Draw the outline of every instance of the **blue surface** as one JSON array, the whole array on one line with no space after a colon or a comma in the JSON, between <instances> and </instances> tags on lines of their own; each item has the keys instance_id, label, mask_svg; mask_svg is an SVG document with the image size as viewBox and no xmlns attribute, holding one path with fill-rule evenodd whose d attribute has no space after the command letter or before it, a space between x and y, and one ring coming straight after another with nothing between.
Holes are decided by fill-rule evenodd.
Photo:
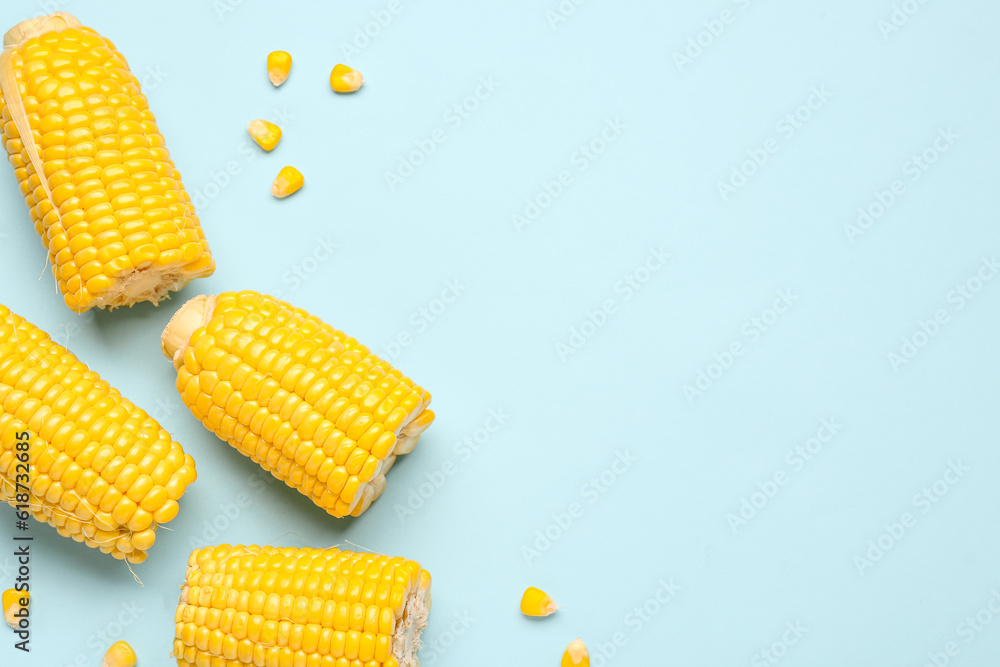
<instances>
[{"instance_id":1,"label":"blue surface","mask_svg":"<svg viewBox=\"0 0 1000 667\"><path fill-rule=\"evenodd\" d=\"M71 12L115 41L139 76L187 187L195 196L219 269L161 306L77 318L64 308L43 268L45 259L11 175L0 179L2 302L48 331L160 421L198 462L199 479L138 573L142 589L119 562L34 525L32 652L28 661L2 640L0 664L96 667L106 644L120 635L135 645L143 665L169 665L174 607L191 543L350 544L417 559L434 575L434 605L422 665L556 665L566 644L579 635L590 645L593 665L994 665L1000 646L997 411L1000 284L992 264L1000 247L996 158L1000 151L996 2L902 2L880 1L589 2L547 1L308 3L308 9L281 9L274 2L5 2L4 26L56 7ZM359 520L333 520L289 488L257 481L257 467L203 429L180 403L157 337L176 306L195 294L250 288L278 293L370 345L433 393L438 421L391 473L385 495ZM519 594L530 584L548 590L564 608L537 623L518 615ZM256 117L278 119L285 136L271 155L250 145L245 124ZM329 91L328 72L339 61L359 68L368 82L358 94L340 98ZM265 78L264 56L272 49L288 49L296 59L289 82L275 90ZM271 199L269 182L286 163L305 174L305 189L285 201ZM0 551L7 554L14 516L2 513ZM12 580L13 558L0 555L0 582Z\"/></svg>"}]
</instances>

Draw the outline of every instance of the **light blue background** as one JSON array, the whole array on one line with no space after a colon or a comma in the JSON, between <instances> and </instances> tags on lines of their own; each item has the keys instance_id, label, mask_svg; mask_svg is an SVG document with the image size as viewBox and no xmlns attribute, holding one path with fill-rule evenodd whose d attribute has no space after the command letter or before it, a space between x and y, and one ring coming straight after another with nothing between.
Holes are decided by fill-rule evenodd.
<instances>
[{"instance_id":1,"label":"light blue background","mask_svg":"<svg viewBox=\"0 0 1000 667\"><path fill-rule=\"evenodd\" d=\"M153 413L197 461L199 479L141 567L142 589L121 563L33 525L33 651L27 661L3 639L0 664L95 667L120 618L144 665L171 665L172 617L191 541L323 546L350 543L419 560L434 576L434 603L422 665L557 665L565 645L579 635L591 646L592 664L763 665L774 642L782 665L920 665L955 641L959 667L994 664L1000 648L1000 618L969 636L960 624L986 606L1000 584L997 394L1000 281L987 282L960 310L952 292L1000 249L996 182L1000 107L996 2L907 1L912 17L890 34L878 27L894 14L891 0L669 3L587 0L553 27L558 0L486 2L396 0L391 22L352 55L342 51L388 2L297 3L295 10L262 0L146 4L16 1L0 10L4 26L58 7L112 38L140 77L188 190L206 197L199 211L219 269L162 305L79 318L64 308L44 267L45 258L11 175L0 179L2 302L55 336L126 395ZM333 520L289 488L250 482L257 467L203 429L178 401L172 366L159 354L158 335L175 309L191 295L246 288L280 293L384 353L401 332L411 339L393 363L432 392L438 419L412 454L399 460L383 497L359 520ZM906 190L853 244L843 228L897 178ZM551 592L563 608L555 617L531 622L516 611L520 593L531 584ZM439 127L446 141L394 190L384 176ZM572 179L530 226L518 231L510 219L565 169ZM246 123L283 113L284 138L271 155L249 148ZM948 319L909 362L895 370L887 358L942 308ZM582 348L562 359L557 349L607 299L616 310ZM717 184L770 139L774 153L724 202ZM776 474L787 482L735 533L726 517ZM661 245L673 257L629 298L615 286ZM842 427L800 471L785 457L832 417ZM916 521L871 568L854 561L907 511ZM959 137L916 182L906 164L929 147L942 127ZM368 83L353 97L334 96L328 72L339 61L359 68ZM270 197L270 180L287 163L302 170L307 186L287 201ZM485 76L500 84L457 128L447 115ZM743 327L770 306L778 289L798 297L756 340ZM616 118L627 127L584 171L577 152ZM928 511L913 497L941 478L954 460L969 468ZM678 69L674 59L727 9L729 22L692 63ZM791 137L780 125L817 87L832 94ZM289 82L275 90L265 78L265 55L287 49L295 60ZM510 417L473 456L457 445L484 425L492 408ZM411 517L398 514L425 481L446 469L454 471ZM639 458L599 494L586 484L609 469L620 449ZM451 279L464 290L429 327L418 323ZM679 592L643 621L633 613L672 579ZM700 370L720 377L699 397L684 397ZM743 353L722 373L710 366L736 341ZM558 537L535 559L523 553L546 530ZM319 237L339 245L327 261L312 263ZM7 552L14 516L2 513L0 552ZM787 625L808 628L795 645L781 647ZM565 531L553 522L575 502L580 510ZM10 582L13 560L0 555L0 580ZM240 499L251 502L231 521L224 512ZM295 286L295 266L312 272Z\"/></svg>"}]
</instances>

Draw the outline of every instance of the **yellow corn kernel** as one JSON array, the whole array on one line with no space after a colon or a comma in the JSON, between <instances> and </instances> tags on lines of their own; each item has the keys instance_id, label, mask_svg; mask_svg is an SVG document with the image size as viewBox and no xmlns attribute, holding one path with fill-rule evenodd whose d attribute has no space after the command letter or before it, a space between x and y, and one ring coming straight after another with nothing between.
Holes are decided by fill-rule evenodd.
<instances>
[{"instance_id":1,"label":"yellow corn kernel","mask_svg":"<svg viewBox=\"0 0 1000 667\"><path fill-rule=\"evenodd\" d=\"M276 87L282 85L288 77L292 63L292 58L290 54L284 51L273 51L268 54L267 60L268 74L271 83Z\"/></svg>"},{"instance_id":2,"label":"yellow corn kernel","mask_svg":"<svg viewBox=\"0 0 1000 667\"><path fill-rule=\"evenodd\" d=\"M337 64L331 72L330 83L333 90L338 93L352 93L358 90L364 82L363 78L360 72L342 64Z\"/></svg>"},{"instance_id":3,"label":"yellow corn kernel","mask_svg":"<svg viewBox=\"0 0 1000 667\"><path fill-rule=\"evenodd\" d=\"M274 180L272 185L271 194L278 198L284 198L298 191L304 185L304 177L295 167L287 166L280 170L279 174Z\"/></svg>"},{"instance_id":4,"label":"yellow corn kernel","mask_svg":"<svg viewBox=\"0 0 1000 667\"><path fill-rule=\"evenodd\" d=\"M578 638L569 644L563 655L561 663L561 667L590 667L589 654L585 644L582 640Z\"/></svg>"},{"instance_id":5,"label":"yellow corn kernel","mask_svg":"<svg viewBox=\"0 0 1000 667\"><path fill-rule=\"evenodd\" d=\"M212 432L335 517L358 516L384 491L387 473L398 455L410 451L432 422L431 395L352 338L305 311L269 296L248 291L196 297L183 305L166 326L161 339L162 350L177 370L176 387L188 409Z\"/></svg>"},{"instance_id":6,"label":"yellow corn kernel","mask_svg":"<svg viewBox=\"0 0 1000 667\"><path fill-rule=\"evenodd\" d=\"M260 147L266 151L271 151L281 139L282 133L281 129L277 125L261 119L252 120L248 125L248 131L250 135Z\"/></svg>"},{"instance_id":7,"label":"yellow corn kernel","mask_svg":"<svg viewBox=\"0 0 1000 667\"><path fill-rule=\"evenodd\" d=\"M173 655L183 667L253 665L284 667L394 667L418 665L417 652L431 606L430 576L417 562L375 554L326 549L225 545L196 549L190 556L175 616Z\"/></svg>"},{"instance_id":8,"label":"yellow corn kernel","mask_svg":"<svg viewBox=\"0 0 1000 667\"><path fill-rule=\"evenodd\" d=\"M554 613L558 608L551 596L537 588L530 587L525 590L521 600L520 607L521 612L526 615L536 617L548 616Z\"/></svg>"},{"instance_id":9,"label":"yellow corn kernel","mask_svg":"<svg viewBox=\"0 0 1000 667\"><path fill-rule=\"evenodd\" d=\"M36 229L48 253L56 283L68 307L77 312L130 305L143 301L157 302L195 278L211 275L215 266L200 223L136 78L113 43L65 12L21 22L5 34L0 62L0 107L2 139Z\"/></svg>"},{"instance_id":10,"label":"yellow corn kernel","mask_svg":"<svg viewBox=\"0 0 1000 667\"><path fill-rule=\"evenodd\" d=\"M125 641L118 641L110 647L104 656L100 667L134 667L137 663L137 658L135 653L131 646Z\"/></svg>"},{"instance_id":11,"label":"yellow corn kernel","mask_svg":"<svg viewBox=\"0 0 1000 667\"><path fill-rule=\"evenodd\" d=\"M13 629L18 629L19 617L16 615L21 613L21 609L27 607L29 601L30 595L28 591L18 591L15 589L9 589L4 591L0 599L4 619L9 626Z\"/></svg>"},{"instance_id":12,"label":"yellow corn kernel","mask_svg":"<svg viewBox=\"0 0 1000 667\"><path fill-rule=\"evenodd\" d=\"M177 515L177 502L196 475L194 462L159 424L37 328L0 304L0 499L14 506L26 504L34 519L54 526L60 534L129 562L142 563L154 541L157 528ZM26 479L17 457L25 453L33 463Z\"/></svg>"}]
</instances>

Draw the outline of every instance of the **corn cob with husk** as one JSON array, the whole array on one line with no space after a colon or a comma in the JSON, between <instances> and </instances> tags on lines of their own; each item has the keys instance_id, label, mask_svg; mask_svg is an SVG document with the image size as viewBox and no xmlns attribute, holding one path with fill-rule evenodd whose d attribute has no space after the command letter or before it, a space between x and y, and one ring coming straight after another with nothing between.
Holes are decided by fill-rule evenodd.
<instances>
[{"instance_id":1,"label":"corn cob with husk","mask_svg":"<svg viewBox=\"0 0 1000 667\"><path fill-rule=\"evenodd\" d=\"M417 651L431 605L431 576L414 561L372 554L326 549L223 545L196 550L191 554L177 610L173 656L181 667L205 666L236 667L253 665L263 667L418 667Z\"/></svg>"},{"instance_id":2,"label":"corn cob with husk","mask_svg":"<svg viewBox=\"0 0 1000 667\"><path fill-rule=\"evenodd\" d=\"M180 497L196 476L194 462L159 424L40 330L0 304L0 498L57 529L60 534L130 562L142 562L155 539L157 528L176 517Z\"/></svg>"},{"instance_id":3,"label":"corn cob with husk","mask_svg":"<svg viewBox=\"0 0 1000 667\"><path fill-rule=\"evenodd\" d=\"M172 360L177 371L176 386L186 406L214 433L334 516L360 516L385 489L385 475L398 455L410 452L435 415L428 408L432 396L353 339L305 311L269 296L248 291L196 297L185 304L168 324L161 339L164 354Z\"/></svg>"},{"instance_id":4,"label":"corn cob with husk","mask_svg":"<svg viewBox=\"0 0 1000 667\"><path fill-rule=\"evenodd\" d=\"M114 44L68 14L61 12L19 23L6 34L0 61L0 103L4 143L35 227L46 248L57 283L67 305L76 312L129 305L143 301L156 302L194 278L211 275L215 268L204 234L138 82Z\"/></svg>"}]
</instances>

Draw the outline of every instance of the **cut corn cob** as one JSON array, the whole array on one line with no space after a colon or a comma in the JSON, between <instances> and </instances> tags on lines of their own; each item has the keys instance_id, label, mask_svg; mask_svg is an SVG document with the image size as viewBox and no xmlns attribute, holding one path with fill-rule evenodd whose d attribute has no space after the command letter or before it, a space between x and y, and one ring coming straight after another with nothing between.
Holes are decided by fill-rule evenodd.
<instances>
[{"instance_id":1,"label":"cut corn cob","mask_svg":"<svg viewBox=\"0 0 1000 667\"><path fill-rule=\"evenodd\" d=\"M273 85L277 87L284 83L289 74L292 63L292 58L289 53L282 51L273 51L268 54L267 63L269 78Z\"/></svg>"},{"instance_id":2,"label":"cut corn cob","mask_svg":"<svg viewBox=\"0 0 1000 667\"><path fill-rule=\"evenodd\" d=\"M118 641L109 648L102 660L101 667L134 667L137 663L137 657L132 647L126 641Z\"/></svg>"},{"instance_id":3,"label":"cut corn cob","mask_svg":"<svg viewBox=\"0 0 1000 667\"><path fill-rule=\"evenodd\" d=\"M578 638L569 644L563 655L561 662L561 667L590 667L589 654L586 646L582 640Z\"/></svg>"},{"instance_id":4,"label":"cut corn cob","mask_svg":"<svg viewBox=\"0 0 1000 667\"><path fill-rule=\"evenodd\" d=\"M5 622L13 629L18 629L19 620L18 615L22 608L26 607L30 600L30 595L28 591L19 591L15 589L9 589L4 591L0 600L2 603L2 612Z\"/></svg>"},{"instance_id":5,"label":"cut corn cob","mask_svg":"<svg viewBox=\"0 0 1000 667\"><path fill-rule=\"evenodd\" d=\"M528 587L524 593L520 605L520 609L523 614L536 617L549 616L557 611L558 607L551 596L539 589L534 587Z\"/></svg>"},{"instance_id":6,"label":"cut corn cob","mask_svg":"<svg viewBox=\"0 0 1000 667\"><path fill-rule=\"evenodd\" d=\"M298 191L303 186L304 180L303 176L296 168L289 166L283 167L273 182L271 191L272 195L278 198L284 198Z\"/></svg>"},{"instance_id":7,"label":"cut corn cob","mask_svg":"<svg viewBox=\"0 0 1000 667\"><path fill-rule=\"evenodd\" d=\"M414 561L372 554L326 549L223 545L196 550L191 554L176 614L173 656L181 667L205 666L234 667L249 665L272 667L314 666L319 667L419 667L416 654L431 605L431 576Z\"/></svg>"},{"instance_id":8,"label":"cut corn cob","mask_svg":"<svg viewBox=\"0 0 1000 667\"><path fill-rule=\"evenodd\" d=\"M267 121L260 119L255 119L248 124L248 132L257 144L265 151L271 151L278 143L282 135L280 127Z\"/></svg>"},{"instance_id":9,"label":"cut corn cob","mask_svg":"<svg viewBox=\"0 0 1000 667\"><path fill-rule=\"evenodd\" d=\"M158 526L175 518L179 499L196 476L194 462L158 423L112 388L64 348L54 343L46 334L0 304L0 497L11 505L26 510L38 520L53 525L60 534L130 562L142 562L153 543Z\"/></svg>"},{"instance_id":10,"label":"cut corn cob","mask_svg":"<svg viewBox=\"0 0 1000 667\"><path fill-rule=\"evenodd\" d=\"M56 281L67 305L78 313L94 307L112 308L144 301L156 302L194 278L210 275L215 267L201 226L135 76L113 44L68 14L59 12L21 23L6 33L0 63L0 106L5 147L37 231L46 247Z\"/></svg>"},{"instance_id":11,"label":"cut corn cob","mask_svg":"<svg viewBox=\"0 0 1000 667\"><path fill-rule=\"evenodd\" d=\"M184 305L168 324L161 339L163 351L177 369L177 388L185 404L208 429L334 516L359 515L385 490L385 475L398 455L410 452L435 415L428 408L432 396L359 343L305 311L266 295L246 291L196 297Z\"/></svg>"},{"instance_id":12,"label":"cut corn cob","mask_svg":"<svg viewBox=\"0 0 1000 667\"><path fill-rule=\"evenodd\" d=\"M338 93L352 93L360 89L364 82L361 73L354 69L342 64L337 64L331 72L330 82L333 90Z\"/></svg>"}]
</instances>

